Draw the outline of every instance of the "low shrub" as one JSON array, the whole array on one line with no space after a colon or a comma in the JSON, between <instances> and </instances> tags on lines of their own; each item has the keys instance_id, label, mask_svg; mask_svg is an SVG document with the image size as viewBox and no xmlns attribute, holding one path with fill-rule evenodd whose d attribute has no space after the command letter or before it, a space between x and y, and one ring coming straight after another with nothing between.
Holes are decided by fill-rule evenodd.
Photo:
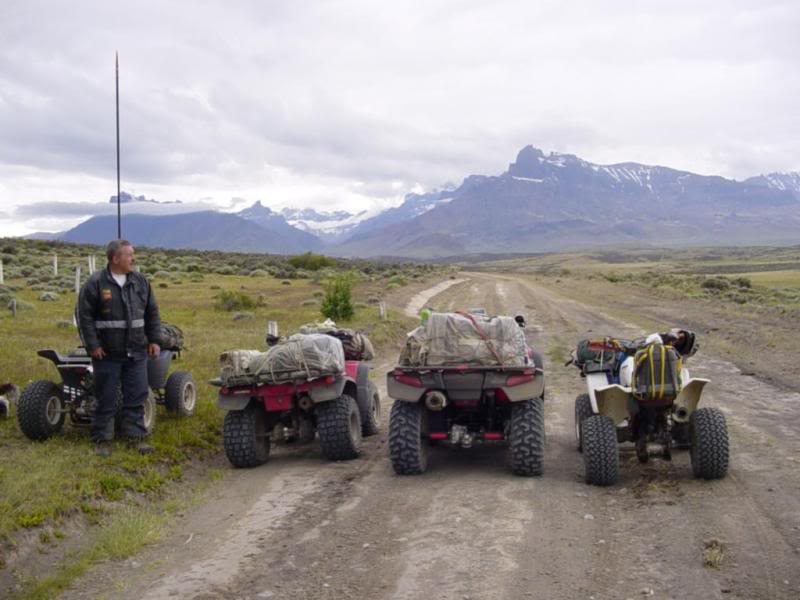
<instances>
[{"instance_id":1,"label":"low shrub","mask_svg":"<svg viewBox=\"0 0 800 600\"><path fill-rule=\"evenodd\" d=\"M214 304L216 309L230 312L233 311L239 311L256 308L258 303L253 298L241 291L222 291L217 297L217 302Z\"/></svg>"},{"instance_id":2,"label":"low shrub","mask_svg":"<svg viewBox=\"0 0 800 600\"><path fill-rule=\"evenodd\" d=\"M353 284L353 276L349 273L343 273L329 280L325 285L325 295L322 301L320 310L322 315L335 321L351 319L354 313L354 309L351 301L351 297Z\"/></svg>"}]
</instances>

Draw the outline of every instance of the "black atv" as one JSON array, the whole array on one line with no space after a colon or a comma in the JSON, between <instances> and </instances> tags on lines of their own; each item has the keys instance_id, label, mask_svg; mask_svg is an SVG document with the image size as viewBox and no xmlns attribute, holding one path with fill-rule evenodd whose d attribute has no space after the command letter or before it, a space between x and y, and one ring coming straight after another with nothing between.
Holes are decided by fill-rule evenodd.
<instances>
[{"instance_id":1,"label":"black atv","mask_svg":"<svg viewBox=\"0 0 800 600\"><path fill-rule=\"evenodd\" d=\"M66 413L74 426L90 426L98 402L94 394L93 368L91 358L82 347L70 353L65 356L51 349L41 350L37 354L54 363L63 379L60 384L47 380L36 380L27 385L20 395L16 411L20 429L31 440L47 440L62 429ZM167 376L171 361L179 356L179 351L164 349L158 357L148 358L148 376L150 392L145 402L144 421L148 434L154 429L156 417L156 404L164 404L168 411L184 416L194 415L197 396L196 386L190 372L178 370ZM121 388L118 397L118 407L122 405ZM117 425L119 425L120 411L117 415Z\"/></svg>"}]
</instances>

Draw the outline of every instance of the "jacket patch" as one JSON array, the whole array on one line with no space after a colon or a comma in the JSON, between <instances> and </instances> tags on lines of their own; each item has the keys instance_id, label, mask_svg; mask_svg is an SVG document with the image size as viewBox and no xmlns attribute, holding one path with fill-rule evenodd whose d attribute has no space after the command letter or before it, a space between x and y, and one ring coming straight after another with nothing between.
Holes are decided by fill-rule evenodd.
<instances>
[{"instance_id":1,"label":"jacket patch","mask_svg":"<svg viewBox=\"0 0 800 600\"><path fill-rule=\"evenodd\" d=\"M103 301L108 301L112 300L112 293L111 289L110 289L105 288L101 289L101 297Z\"/></svg>"}]
</instances>

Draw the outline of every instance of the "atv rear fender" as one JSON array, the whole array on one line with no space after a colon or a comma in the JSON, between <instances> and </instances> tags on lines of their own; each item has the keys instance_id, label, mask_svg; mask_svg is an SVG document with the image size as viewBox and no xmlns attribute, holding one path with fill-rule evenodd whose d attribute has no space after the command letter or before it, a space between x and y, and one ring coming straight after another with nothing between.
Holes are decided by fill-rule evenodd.
<instances>
[{"instance_id":1,"label":"atv rear fender","mask_svg":"<svg viewBox=\"0 0 800 600\"><path fill-rule=\"evenodd\" d=\"M687 377L679 394L674 403L675 409L673 415L674 421L682 423L688 422L692 413L695 411L699 403L703 389L710 380L698 378L694 379Z\"/></svg>"},{"instance_id":2,"label":"atv rear fender","mask_svg":"<svg viewBox=\"0 0 800 600\"><path fill-rule=\"evenodd\" d=\"M620 425L629 415L629 402L632 398L632 388L614 384L609 385L605 373L586 374L588 390L593 411L597 414L601 414L611 417L615 424ZM698 378L694 379L690 377L688 371L684 369L681 373L682 389L673 404L673 419L677 422L686 423L698 406L703 389L710 380Z\"/></svg>"},{"instance_id":3,"label":"atv rear fender","mask_svg":"<svg viewBox=\"0 0 800 600\"><path fill-rule=\"evenodd\" d=\"M544 391L544 373L540 367L527 366L510 368L490 367L426 367L420 368L398 367L387 373L387 393L392 399L408 402L419 402L428 390L444 390L450 400L478 400L485 390L501 390L511 403L541 397Z\"/></svg>"},{"instance_id":4,"label":"atv rear fender","mask_svg":"<svg viewBox=\"0 0 800 600\"><path fill-rule=\"evenodd\" d=\"M234 387L230 388L222 387L219 393L217 403L218 408L225 410L244 410L252 398L266 403L267 410L288 410L292 404L292 398L300 394L307 394L315 404L336 399L346 392L355 396L357 389L355 381L346 376L335 377L331 376L309 381L305 381L301 383L285 383Z\"/></svg>"}]
</instances>

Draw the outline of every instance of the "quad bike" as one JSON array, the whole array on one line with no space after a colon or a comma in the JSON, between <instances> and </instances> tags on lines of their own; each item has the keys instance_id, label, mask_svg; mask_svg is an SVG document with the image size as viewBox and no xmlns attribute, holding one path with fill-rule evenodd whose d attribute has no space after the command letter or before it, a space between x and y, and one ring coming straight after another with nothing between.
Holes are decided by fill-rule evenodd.
<instances>
[{"instance_id":1,"label":"quad bike","mask_svg":"<svg viewBox=\"0 0 800 600\"><path fill-rule=\"evenodd\" d=\"M34 440L46 440L61 431L67 413L74 426L90 426L97 404L94 389L92 361L83 347L65 355L50 349L37 351L39 355L53 362L63 379L58 384L49 380L36 380L26 386L19 397L17 408L17 416L20 428L27 437ZM167 377L170 362L180 354L172 350L162 350L159 356L148 359L148 378L150 391L144 405L144 423L148 434L155 428L156 404L164 404L168 411L184 416L192 415L195 409L197 394L192 374L186 371L175 371ZM121 389L118 402L121 408Z\"/></svg>"},{"instance_id":2,"label":"quad bike","mask_svg":"<svg viewBox=\"0 0 800 600\"><path fill-rule=\"evenodd\" d=\"M581 341L568 363L577 366L586 381L587 393L581 394L575 399L575 430L577 449L583 453L586 483L603 486L615 484L619 475L619 443L634 442L638 460L644 464L654 455L671 461L673 448L689 449L693 474L696 478L715 479L725 477L728 468L729 446L725 415L716 407L698 407L702 392L709 380L691 377L683 362L695 352L694 337L691 333L691 343L677 351L667 340L643 339L633 341L609 338ZM664 367L660 374L654 370L655 388L649 388L648 373L636 375L651 364L646 353L663 352ZM670 364L675 365L674 383L670 385L668 373ZM660 378L662 387L657 386Z\"/></svg>"},{"instance_id":3,"label":"quad bike","mask_svg":"<svg viewBox=\"0 0 800 600\"><path fill-rule=\"evenodd\" d=\"M19 393L17 386L12 383L9 383L0 385L0 418L8 418L10 413L10 405L17 402Z\"/></svg>"},{"instance_id":4,"label":"quad bike","mask_svg":"<svg viewBox=\"0 0 800 600\"><path fill-rule=\"evenodd\" d=\"M482 443L508 443L513 474L524 476L540 476L543 470L544 436L544 374L541 356L528 347L523 366L490 366L468 363L446 366L397 366L387 374L387 393L394 401L390 414L389 437L390 458L394 471L401 476L421 474L427 470L428 446L444 443L463 448ZM517 323L524 328L524 319L517 317ZM479 315L483 314L473 309L468 314Z\"/></svg>"},{"instance_id":5,"label":"quad bike","mask_svg":"<svg viewBox=\"0 0 800 600\"><path fill-rule=\"evenodd\" d=\"M255 467L268 461L273 432L282 428L283 440L310 443L318 433L322 453L328 460L349 460L357 457L361 453L362 437L378 434L380 419L380 398L376 385L368 379L370 367L361 361L346 359L344 371L341 375L327 375L273 383L263 382L228 387L219 379L211 380L211 384L220 387L217 406L226 411L223 428L223 440L226 456L234 467Z\"/></svg>"}]
</instances>

